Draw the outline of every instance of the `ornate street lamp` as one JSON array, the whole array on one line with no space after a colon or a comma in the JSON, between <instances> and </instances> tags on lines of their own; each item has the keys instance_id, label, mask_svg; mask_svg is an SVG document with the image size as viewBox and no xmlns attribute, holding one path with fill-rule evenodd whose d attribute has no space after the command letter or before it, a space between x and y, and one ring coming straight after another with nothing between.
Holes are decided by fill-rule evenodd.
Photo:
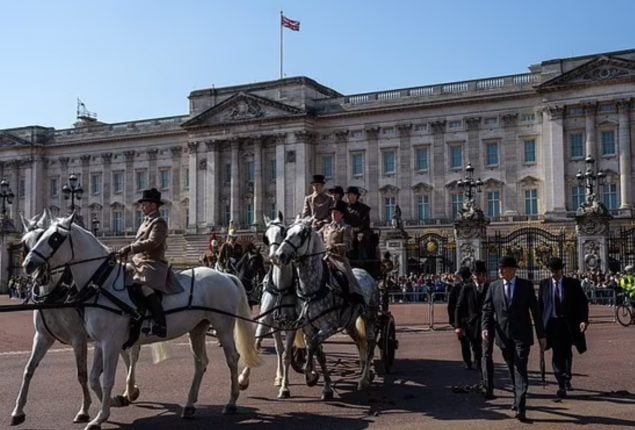
<instances>
[{"instance_id":1,"label":"ornate street lamp","mask_svg":"<svg viewBox=\"0 0 635 430\"><path fill-rule=\"evenodd\" d=\"M100 220L95 217L93 217L91 221L91 224L94 237L95 235L96 237L99 230Z\"/></svg>"},{"instance_id":2,"label":"ornate street lamp","mask_svg":"<svg viewBox=\"0 0 635 430\"><path fill-rule=\"evenodd\" d=\"M474 181L474 168L469 161L466 167L465 166L466 176L462 179L458 179L457 186L463 191L464 201L464 205L469 202L471 205L473 202L474 194L473 190L476 189L476 192L480 193L483 183L480 178Z\"/></svg>"},{"instance_id":3,"label":"ornate street lamp","mask_svg":"<svg viewBox=\"0 0 635 430\"><path fill-rule=\"evenodd\" d=\"M0 197L2 200L2 216L3 220L6 217L7 205L11 205L15 196L11 189L9 184L7 180L3 179L0 183Z\"/></svg>"},{"instance_id":4,"label":"ornate street lamp","mask_svg":"<svg viewBox=\"0 0 635 430\"><path fill-rule=\"evenodd\" d=\"M78 177L73 173L69 175L68 182L62 187L62 191L64 195L64 199L67 200L70 198L71 202L71 212L75 211L75 204L74 206L75 199L80 200L83 193L83 189L81 185L78 181Z\"/></svg>"},{"instance_id":5,"label":"ornate street lamp","mask_svg":"<svg viewBox=\"0 0 635 430\"><path fill-rule=\"evenodd\" d=\"M586 201L580 206L588 206L597 201L600 205L601 204L596 194L600 186L604 185L604 181L606 177L606 173L601 169L596 172L594 169L594 165L595 161L591 155L587 155L585 159L586 167L587 165L584 175L580 169L576 175L576 178L581 186L585 186L586 190Z\"/></svg>"}]
</instances>

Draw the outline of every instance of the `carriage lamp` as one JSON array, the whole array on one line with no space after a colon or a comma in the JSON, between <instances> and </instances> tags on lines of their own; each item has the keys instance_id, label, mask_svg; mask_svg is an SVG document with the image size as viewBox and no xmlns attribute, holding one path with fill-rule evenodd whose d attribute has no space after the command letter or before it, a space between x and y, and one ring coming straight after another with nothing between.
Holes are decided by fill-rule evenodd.
<instances>
[{"instance_id":1,"label":"carriage lamp","mask_svg":"<svg viewBox=\"0 0 635 430\"><path fill-rule=\"evenodd\" d=\"M480 178L474 180L474 168L469 161L466 167L465 166L466 175L463 179L459 179L457 183L459 189L463 190L464 197L469 201L473 200L474 192L473 193L474 188L480 194L483 183Z\"/></svg>"},{"instance_id":2,"label":"carriage lamp","mask_svg":"<svg viewBox=\"0 0 635 430\"><path fill-rule=\"evenodd\" d=\"M11 189L9 184L7 180L3 179L0 183L0 198L2 198L2 214L3 218L6 216L7 204L11 205L15 196Z\"/></svg>"},{"instance_id":3,"label":"carriage lamp","mask_svg":"<svg viewBox=\"0 0 635 430\"><path fill-rule=\"evenodd\" d=\"M71 211L74 211L75 207L74 203L76 199L80 200L82 196L83 192L83 188L79 182L78 177L73 173L69 175L68 182L62 187L62 191L64 195L64 199L67 200L70 198L71 202Z\"/></svg>"},{"instance_id":4,"label":"carriage lamp","mask_svg":"<svg viewBox=\"0 0 635 430\"><path fill-rule=\"evenodd\" d=\"M96 237L99 230L100 221L95 216L93 219L92 217L91 224L94 237L95 235Z\"/></svg>"},{"instance_id":5,"label":"carriage lamp","mask_svg":"<svg viewBox=\"0 0 635 430\"><path fill-rule=\"evenodd\" d=\"M594 170L594 165L595 161L590 154L585 158L586 168L585 174L580 169L576 175L577 182L586 188L586 195L588 199L592 201L596 198L594 191L597 191L604 183L607 174L600 168L596 173Z\"/></svg>"}]
</instances>

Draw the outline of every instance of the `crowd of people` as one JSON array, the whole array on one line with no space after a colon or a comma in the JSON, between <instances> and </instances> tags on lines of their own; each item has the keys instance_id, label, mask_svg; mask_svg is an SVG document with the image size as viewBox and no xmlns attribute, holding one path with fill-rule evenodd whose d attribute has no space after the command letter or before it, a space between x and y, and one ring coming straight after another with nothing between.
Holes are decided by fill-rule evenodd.
<instances>
[{"instance_id":1,"label":"crowd of people","mask_svg":"<svg viewBox=\"0 0 635 430\"><path fill-rule=\"evenodd\" d=\"M9 298L24 299L28 298L31 287L31 281L29 277L23 276L10 276L8 283L8 290Z\"/></svg>"}]
</instances>

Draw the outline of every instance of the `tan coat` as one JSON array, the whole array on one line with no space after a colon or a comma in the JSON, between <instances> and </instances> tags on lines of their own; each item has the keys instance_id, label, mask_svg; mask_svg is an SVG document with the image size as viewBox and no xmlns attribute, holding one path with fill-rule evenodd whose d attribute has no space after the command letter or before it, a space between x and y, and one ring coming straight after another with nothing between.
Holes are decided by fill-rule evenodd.
<instances>
[{"instance_id":1,"label":"tan coat","mask_svg":"<svg viewBox=\"0 0 635 430\"><path fill-rule=\"evenodd\" d=\"M317 222L314 224L318 227L320 227L328 222L330 218L330 210L334 203L332 197L324 193L318 193L315 192L305 197L302 217L313 216Z\"/></svg>"},{"instance_id":2,"label":"tan coat","mask_svg":"<svg viewBox=\"0 0 635 430\"><path fill-rule=\"evenodd\" d=\"M167 294L180 293L183 289L172 272L166 259L165 254L167 247L166 242L168 229L166 221L157 212L145 217L136 235L135 241L129 245L132 256L132 264L135 270L135 274L133 280L149 287Z\"/></svg>"},{"instance_id":3,"label":"tan coat","mask_svg":"<svg viewBox=\"0 0 635 430\"><path fill-rule=\"evenodd\" d=\"M343 222L339 223L334 220L323 228L322 232L327 251L327 258L328 262L339 270L345 273L349 284L349 293L357 293L363 295L354 275L348 259L346 255L352 248L353 238L353 230L351 226Z\"/></svg>"}]
</instances>

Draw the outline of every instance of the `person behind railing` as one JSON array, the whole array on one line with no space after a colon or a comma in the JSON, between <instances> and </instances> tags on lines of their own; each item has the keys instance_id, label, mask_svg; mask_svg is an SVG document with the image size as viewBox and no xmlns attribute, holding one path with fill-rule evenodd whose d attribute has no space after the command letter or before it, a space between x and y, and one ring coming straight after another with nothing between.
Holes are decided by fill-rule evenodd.
<instances>
[{"instance_id":1,"label":"person behind railing","mask_svg":"<svg viewBox=\"0 0 635 430\"><path fill-rule=\"evenodd\" d=\"M620 284L621 287L624 291L630 301L631 306L635 306L635 284L634 265L628 265L625 269L625 274L622 278Z\"/></svg>"}]
</instances>

